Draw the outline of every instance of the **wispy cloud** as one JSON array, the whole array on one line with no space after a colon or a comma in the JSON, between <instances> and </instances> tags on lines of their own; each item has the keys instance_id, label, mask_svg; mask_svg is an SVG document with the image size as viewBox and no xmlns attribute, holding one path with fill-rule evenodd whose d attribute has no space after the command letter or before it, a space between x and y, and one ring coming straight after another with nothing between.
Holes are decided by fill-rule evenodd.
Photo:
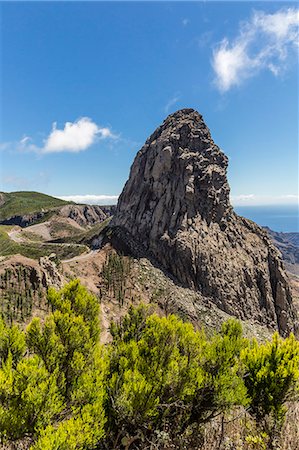
<instances>
[{"instance_id":1,"label":"wispy cloud","mask_svg":"<svg viewBox=\"0 0 299 450\"><path fill-rule=\"evenodd\" d=\"M112 204L116 204L118 199L118 195L99 195L89 194L85 194L83 195L76 195L58 196L58 198L69 201L72 201L76 203L89 204L97 205Z\"/></svg>"},{"instance_id":2,"label":"wispy cloud","mask_svg":"<svg viewBox=\"0 0 299 450\"><path fill-rule=\"evenodd\" d=\"M2 177L1 181L4 186L13 186L13 188L24 189L28 188L29 184L30 186L30 181L28 178L21 176L11 175L7 175L3 177ZM6 190L6 188L3 189Z\"/></svg>"},{"instance_id":3,"label":"wispy cloud","mask_svg":"<svg viewBox=\"0 0 299 450\"><path fill-rule=\"evenodd\" d=\"M186 26L190 23L190 20L188 18L184 18L182 21L182 25L185 27Z\"/></svg>"},{"instance_id":4,"label":"wispy cloud","mask_svg":"<svg viewBox=\"0 0 299 450\"><path fill-rule=\"evenodd\" d=\"M171 109L180 99L180 95L179 93L175 93L168 101L164 107L164 111L167 115L169 113Z\"/></svg>"},{"instance_id":5,"label":"wispy cloud","mask_svg":"<svg viewBox=\"0 0 299 450\"><path fill-rule=\"evenodd\" d=\"M295 8L282 9L273 14L267 14L262 11L255 11L250 19L240 24L238 36L230 42L228 38L224 38L215 49L213 53L212 64L215 74L215 83L219 90L223 92L227 91L233 87L242 84L245 80L254 76L264 69L271 71L273 75L278 76L286 70L289 64L291 53L298 50L298 39L299 11L296 7Z\"/></svg>"},{"instance_id":6,"label":"wispy cloud","mask_svg":"<svg viewBox=\"0 0 299 450\"><path fill-rule=\"evenodd\" d=\"M206 31L200 34L199 37L195 38L195 41L199 48L204 48L210 46L213 36L213 31L209 30L210 31Z\"/></svg>"},{"instance_id":7,"label":"wispy cloud","mask_svg":"<svg viewBox=\"0 0 299 450\"><path fill-rule=\"evenodd\" d=\"M239 195L232 195L231 198L232 204L235 206L247 206L270 205L294 205L298 204L299 200L299 196L295 194L288 194L276 196L257 195L253 194L243 194Z\"/></svg>"},{"instance_id":8,"label":"wispy cloud","mask_svg":"<svg viewBox=\"0 0 299 450\"><path fill-rule=\"evenodd\" d=\"M30 177L21 176L13 174L7 174L1 178L1 185L3 186L3 190L5 191L13 189L18 189L22 190L31 189L35 189L44 187L48 185L50 180L50 177L48 173L43 171L34 174L34 176Z\"/></svg>"},{"instance_id":9,"label":"wispy cloud","mask_svg":"<svg viewBox=\"0 0 299 450\"><path fill-rule=\"evenodd\" d=\"M98 141L106 139L114 140L118 138L108 127L101 127L87 117L83 117L72 122L66 122L62 129L58 129L56 121L52 126L52 130L43 141L42 145L35 144L33 139L29 136L24 136L19 142L8 142L0 144L0 150L5 150L13 148L19 151L28 152L34 152L38 154L45 154L65 152L76 153L86 150Z\"/></svg>"}]
</instances>

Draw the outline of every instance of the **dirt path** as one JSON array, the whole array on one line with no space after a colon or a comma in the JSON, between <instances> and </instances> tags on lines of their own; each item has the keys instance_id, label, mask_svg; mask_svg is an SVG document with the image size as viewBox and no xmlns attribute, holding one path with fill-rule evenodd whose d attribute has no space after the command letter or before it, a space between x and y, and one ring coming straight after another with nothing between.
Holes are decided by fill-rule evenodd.
<instances>
[{"instance_id":1,"label":"dirt path","mask_svg":"<svg viewBox=\"0 0 299 450\"><path fill-rule=\"evenodd\" d=\"M73 258L69 260L62 261L63 265L63 273L71 278L79 278L81 282L89 291L98 296L100 295L100 286L102 282L101 271L106 260L107 254L111 249L106 247L99 250L95 250L85 255ZM117 317L112 317L109 304L101 301L100 306L101 310L100 314L101 330L101 342L104 343L111 341L111 336L109 331L110 325L112 319L117 319Z\"/></svg>"},{"instance_id":2,"label":"dirt path","mask_svg":"<svg viewBox=\"0 0 299 450\"><path fill-rule=\"evenodd\" d=\"M86 259L88 259L94 256L99 250L91 250L90 252L77 256L74 257L69 259L62 260L61 262L66 263L72 262L79 261ZM66 245L73 245L71 244L65 244ZM64 244L60 244L60 245L64 245ZM82 244L78 244L76 245L80 245Z\"/></svg>"},{"instance_id":3,"label":"dirt path","mask_svg":"<svg viewBox=\"0 0 299 450\"><path fill-rule=\"evenodd\" d=\"M30 232L36 233L39 236L46 241L51 239L52 238L50 232L49 225L50 227L50 221L46 221L46 222L41 223L29 226L30 227L26 227L25 231Z\"/></svg>"},{"instance_id":4,"label":"dirt path","mask_svg":"<svg viewBox=\"0 0 299 450\"><path fill-rule=\"evenodd\" d=\"M22 231L22 228L18 227L14 227L13 229L7 232L8 235L11 240L17 243L24 243L25 241L25 239L20 235Z\"/></svg>"},{"instance_id":5,"label":"dirt path","mask_svg":"<svg viewBox=\"0 0 299 450\"><path fill-rule=\"evenodd\" d=\"M22 236L23 228L18 227L18 228L15 227L7 233L10 239L15 242L21 244L33 244L42 246L61 247L80 247L85 249L88 247L84 244L70 243L58 243L44 242L38 243L27 238ZM86 252L78 256L69 259L61 260L63 262L71 262L83 259L87 259L94 255L98 250L92 250L87 253Z\"/></svg>"}]
</instances>

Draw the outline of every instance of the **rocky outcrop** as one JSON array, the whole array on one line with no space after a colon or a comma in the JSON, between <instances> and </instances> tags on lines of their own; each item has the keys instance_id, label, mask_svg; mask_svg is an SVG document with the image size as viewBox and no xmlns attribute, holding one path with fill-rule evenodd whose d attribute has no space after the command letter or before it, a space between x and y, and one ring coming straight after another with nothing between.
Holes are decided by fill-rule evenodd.
<instances>
[{"instance_id":1,"label":"rocky outcrop","mask_svg":"<svg viewBox=\"0 0 299 450\"><path fill-rule=\"evenodd\" d=\"M108 217L99 206L85 205L73 205L69 204L71 205L66 205L62 207L59 211L59 216L69 218L73 220L83 227L90 226L103 221Z\"/></svg>"},{"instance_id":2,"label":"rocky outcrop","mask_svg":"<svg viewBox=\"0 0 299 450\"><path fill-rule=\"evenodd\" d=\"M0 191L0 207L4 205L5 203L5 197L4 193L1 193Z\"/></svg>"},{"instance_id":3,"label":"rocky outcrop","mask_svg":"<svg viewBox=\"0 0 299 450\"><path fill-rule=\"evenodd\" d=\"M1 220L0 221L0 225L14 225L19 226L23 228L34 224L40 221L44 220L44 218L49 211L41 211L37 212L28 214L11 216L11 217Z\"/></svg>"},{"instance_id":4,"label":"rocky outcrop","mask_svg":"<svg viewBox=\"0 0 299 450\"><path fill-rule=\"evenodd\" d=\"M62 207L54 208L50 210L44 210L28 214L14 216L0 220L0 224L7 225L17 225L23 228L46 220L50 218L54 218L58 217L69 218L73 220L82 227L92 226L97 223L104 221L109 215L104 212L99 206L87 205L69 204Z\"/></svg>"},{"instance_id":5,"label":"rocky outcrop","mask_svg":"<svg viewBox=\"0 0 299 450\"><path fill-rule=\"evenodd\" d=\"M41 257L39 260L39 264L41 269L42 275L42 283L45 288L47 288L50 286L60 290L63 284L63 278L58 269L57 264L57 258L55 252L49 256Z\"/></svg>"},{"instance_id":6,"label":"rocky outcrop","mask_svg":"<svg viewBox=\"0 0 299 450\"><path fill-rule=\"evenodd\" d=\"M274 244L280 251L282 255L284 261L290 264L299 264L299 233L295 232L292 233L276 232L267 227L264 227Z\"/></svg>"},{"instance_id":7,"label":"rocky outcrop","mask_svg":"<svg viewBox=\"0 0 299 450\"><path fill-rule=\"evenodd\" d=\"M116 205L100 205L101 210L105 213L107 217L110 217L114 215L116 211Z\"/></svg>"},{"instance_id":8,"label":"rocky outcrop","mask_svg":"<svg viewBox=\"0 0 299 450\"><path fill-rule=\"evenodd\" d=\"M0 304L2 316L9 324L12 321L19 322L23 326L34 316L43 318L48 311L49 307L46 297L48 288L52 287L60 289L65 281L60 273L56 263L57 259L55 253L49 257L40 258L39 262L21 255L16 255L0 260Z\"/></svg>"},{"instance_id":9,"label":"rocky outcrop","mask_svg":"<svg viewBox=\"0 0 299 450\"><path fill-rule=\"evenodd\" d=\"M137 155L131 169L129 178L119 199L116 212L110 225L117 236L126 236L125 240L133 252L141 249L173 275L182 285L196 290L226 312L243 319L252 318L259 322L279 330L283 336L294 329L296 320L290 291L280 255L268 237L265 231L254 223L235 214L229 200L229 187L226 175L228 160L212 139L211 135L200 114L191 109L184 109L169 116L164 122L148 139Z\"/></svg>"}]
</instances>

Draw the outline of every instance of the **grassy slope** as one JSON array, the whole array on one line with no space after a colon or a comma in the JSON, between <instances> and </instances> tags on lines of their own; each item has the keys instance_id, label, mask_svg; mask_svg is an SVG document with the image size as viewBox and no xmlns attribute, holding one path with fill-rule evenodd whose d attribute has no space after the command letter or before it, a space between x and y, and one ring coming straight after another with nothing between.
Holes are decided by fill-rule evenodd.
<instances>
[{"instance_id":1,"label":"grassy slope","mask_svg":"<svg viewBox=\"0 0 299 450\"><path fill-rule=\"evenodd\" d=\"M0 208L0 220L3 220L13 216L22 215L37 212L43 210L47 210L64 205L70 203L47 195L42 193L26 191L19 192L5 193L0 193L5 200L4 204Z\"/></svg>"},{"instance_id":2,"label":"grassy slope","mask_svg":"<svg viewBox=\"0 0 299 450\"><path fill-rule=\"evenodd\" d=\"M93 238L97 237L104 229L109 223L111 219L112 218L107 218L106 220L102 222L92 226L91 228L86 231L75 233L72 235L64 238L58 239L57 238L56 242L63 242L67 243L80 244L89 245Z\"/></svg>"},{"instance_id":3,"label":"grassy slope","mask_svg":"<svg viewBox=\"0 0 299 450\"><path fill-rule=\"evenodd\" d=\"M10 226L6 226L0 225L0 256L6 256L10 255L19 254L30 258L37 259L43 256L47 256L55 252L59 259L64 259L71 258L80 254L89 249L83 246L79 246L75 244L66 246L60 245L52 245L37 243L19 243L12 241L7 233L12 227Z\"/></svg>"},{"instance_id":4,"label":"grassy slope","mask_svg":"<svg viewBox=\"0 0 299 450\"><path fill-rule=\"evenodd\" d=\"M28 231L28 243L20 243L12 241L7 233L12 227L8 226L0 225L0 256L6 256L19 253L20 254L34 259L54 253L61 259L65 259L79 255L89 248L84 246L88 243L89 239L103 229L106 223L98 224L86 232L80 232L67 224L64 226L58 223L52 226L57 228L57 233L67 230L70 236L58 240L62 245L43 244L37 237L31 236ZM23 191L22 192L4 193L0 193L0 221L15 216L33 213L44 210L50 211L41 220L48 220L53 213L52 209L71 203L43 194L35 192ZM70 245L63 245L65 243Z\"/></svg>"}]
</instances>

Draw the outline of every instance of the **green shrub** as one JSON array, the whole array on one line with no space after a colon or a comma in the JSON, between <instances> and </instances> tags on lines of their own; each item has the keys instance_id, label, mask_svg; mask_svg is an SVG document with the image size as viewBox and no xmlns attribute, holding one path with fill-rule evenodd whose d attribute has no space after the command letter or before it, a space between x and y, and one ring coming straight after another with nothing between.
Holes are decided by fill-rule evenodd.
<instances>
[{"instance_id":1,"label":"green shrub","mask_svg":"<svg viewBox=\"0 0 299 450\"><path fill-rule=\"evenodd\" d=\"M257 422L269 435L269 448L271 448L284 422L286 411L286 402L295 399L298 393L299 367L299 343L292 334L286 339L279 337L278 333L275 333L271 341L264 344L258 344L256 340L253 340L250 346L242 350L241 357L245 367L246 373L244 379L248 394L250 411L255 418Z\"/></svg>"},{"instance_id":2,"label":"green shrub","mask_svg":"<svg viewBox=\"0 0 299 450\"><path fill-rule=\"evenodd\" d=\"M147 307L130 308L128 314L117 324L111 324L112 343L104 347L99 344L99 301L75 280L59 291L49 289L48 302L53 311L43 320L34 318L24 334L16 325L8 326L0 319L0 438L2 442L30 437L33 441L32 450L80 450L129 448L134 441L135 448L144 448L145 442L158 447L163 445L175 448L194 448L200 446L203 426L218 415L233 411L236 406L246 406L257 423L243 436L244 447L275 449L286 410L286 402L296 397L299 375L299 343L292 335L285 340L275 334L271 342L262 344L244 339L240 323L235 320L226 321L219 332L208 338L202 330L195 330L192 324L184 322L174 315L160 317Z\"/></svg>"},{"instance_id":3,"label":"green shrub","mask_svg":"<svg viewBox=\"0 0 299 450\"><path fill-rule=\"evenodd\" d=\"M93 353L99 337L99 319L98 321L99 307L98 302L96 298L88 293L84 287L76 280L71 282L60 291L56 292L53 288L49 290L48 299L54 310L46 319L42 326L40 319L33 319L27 330L27 343L30 350L41 357L50 373L58 369L59 375L59 385L69 400L76 385L78 377L88 367L93 357Z\"/></svg>"},{"instance_id":4,"label":"green shrub","mask_svg":"<svg viewBox=\"0 0 299 450\"><path fill-rule=\"evenodd\" d=\"M173 435L185 432L191 425L204 423L233 405L246 404L246 390L239 369L238 358L242 341L240 326L234 322L225 326L222 335L215 336L209 343L202 331L195 331L191 323L184 323L174 315L162 318L154 314L147 317L143 306L136 309L131 309L120 325L111 327L115 339L111 349L108 382L108 399L107 414L111 430L125 437L138 433L142 436L155 430L166 430Z\"/></svg>"},{"instance_id":5,"label":"green shrub","mask_svg":"<svg viewBox=\"0 0 299 450\"><path fill-rule=\"evenodd\" d=\"M17 364L20 359L24 356L26 349L26 345L24 333L20 331L21 330L15 324L10 327L6 326L2 318L0 318L0 359L1 363L5 363L9 355L11 355L13 365Z\"/></svg>"},{"instance_id":6,"label":"green shrub","mask_svg":"<svg viewBox=\"0 0 299 450\"><path fill-rule=\"evenodd\" d=\"M18 439L29 433L34 434L39 427L45 426L62 410L63 404L63 399L59 393L56 381L56 374L49 374L39 357L35 356L28 358L24 358L18 362L16 368L13 367L13 362L12 355L10 354L0 370L0 397L1 401L0 410L0 433L1 439Z\"/></svg>"}]
</instances>

